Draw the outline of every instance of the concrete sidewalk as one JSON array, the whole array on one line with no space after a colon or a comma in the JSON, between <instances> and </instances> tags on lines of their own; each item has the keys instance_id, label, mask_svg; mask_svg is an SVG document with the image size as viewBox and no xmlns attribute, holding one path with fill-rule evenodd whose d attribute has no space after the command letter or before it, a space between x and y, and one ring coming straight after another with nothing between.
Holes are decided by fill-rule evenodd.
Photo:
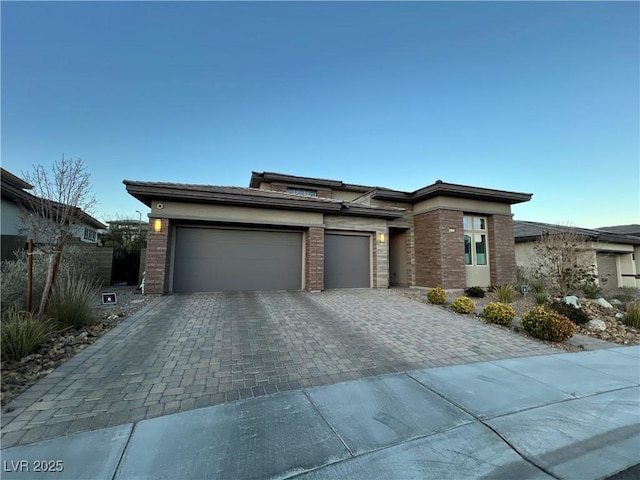
<instances>
[{"instance_id":1,"label":"concrete sidewalk","mask_svg":"<svg viewBox=\"0 0 640 480\"><path fill-rule=\"evenodd\" d=\"M600 479L640 463L640 346L587 352L528 357L414 371L292 391L204 408L2 450L2 478L16 478L123 479L299 478L400 479L515 478Z\"/></svg>"}]
</instances>

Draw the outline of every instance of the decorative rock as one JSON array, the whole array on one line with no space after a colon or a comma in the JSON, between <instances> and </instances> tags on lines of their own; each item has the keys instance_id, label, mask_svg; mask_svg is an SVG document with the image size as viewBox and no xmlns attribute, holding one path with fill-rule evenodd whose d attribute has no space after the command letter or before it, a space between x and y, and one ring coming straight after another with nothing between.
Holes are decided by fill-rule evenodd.
<instances>
[{"instance_id":1,"label":"decorative rock","mask_svg":"<svg viewBox=\"0 0 640 480\"><path fill-rule=\"evenodd\" d=\"M604 321L597 319L593 319L588 322L586 326L589 330L605 331L607 328L606 324Z\"/></svg>"},{"instance_id":2,"label":"decorative rock","mask_svg":"<svg viewBox=\"0 0 640 480\"><path fill-rule=\"evenodd\" d=\"M621 300L617 299L614 298L614 299L609 300L609 303L612 305L619 306L623 305L623 302Z\"/></svg>"},{"instance_id":3,"label":"decorative rock","mask_svg":"<svg viewBox=\"0 0 640 480\"><path fill-rule=\"evenodd\" d=\"M615 318L619 320L623 319L625 315L623 313L619 312L618 311L615 315Z\"/></svg>"},{"instance_id":4,"label":"decorative rock","mask_svg":"<svg viewBox=\"0 0 640 480\"><path fill-rule=\"evenodd\" d=\"M613 308L611 304L603 298L601 297L598 298L593 300L592 301L592 302L601 306L605 308L609 309Z\"/></svg>"},{"instance_id":5,"label":"decorative rock","mask_svg":"<svg viewBox=\"0 0 640 480\"><path fill-rule=\"evenodd\" d=\"M581 308L581 305L577 296L567 296L563 298L565 303L573 306L576 308Z\"/></svg>"}]
</instances>

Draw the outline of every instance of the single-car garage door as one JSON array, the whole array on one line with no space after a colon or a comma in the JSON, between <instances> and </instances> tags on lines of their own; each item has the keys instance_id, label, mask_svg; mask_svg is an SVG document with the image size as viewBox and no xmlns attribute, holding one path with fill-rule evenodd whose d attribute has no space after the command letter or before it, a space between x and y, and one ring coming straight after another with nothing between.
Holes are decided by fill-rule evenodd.
<instances>
[{"instance_id":1,"label":"single-car garage door","mask_svg":"<svg viewBox=\"0 0 640 480\"><path fill-rule=\"evenodd\" d=\"M173 292L201 292L255 290L298 290L302 288L302 233L274 231L187 227L177 227L176 232L173 274Z\"/></svg>"},{"instance_id":2,"label":"single-car garage door","mask_svg":"<svg viewBox=\"0 0 640 480\"><path fill-rule=\"evenodd\" d=\"M370 288L370 236L354 235L325 234L325 249L324 254L325 258L324 279L325 288Z\"/></svg>"}]
</instances>

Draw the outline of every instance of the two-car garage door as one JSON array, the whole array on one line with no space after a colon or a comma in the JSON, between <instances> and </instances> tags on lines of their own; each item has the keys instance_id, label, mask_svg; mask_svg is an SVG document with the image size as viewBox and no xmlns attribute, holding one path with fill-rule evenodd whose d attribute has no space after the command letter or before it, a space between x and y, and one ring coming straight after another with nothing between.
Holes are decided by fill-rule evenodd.
<instances>
[{"instance_id":1,"label":"two-car garage door","mask_svg":"<svg viewBox=\"0 0 640 480\"><path fill-rule=\"evenodd\" d=\"M302 232L211 228L183 227L178 226L176 230L173 270L173 292L200 292L258 290L298 290L302 288Z\"/></svg>"}]
</instances>

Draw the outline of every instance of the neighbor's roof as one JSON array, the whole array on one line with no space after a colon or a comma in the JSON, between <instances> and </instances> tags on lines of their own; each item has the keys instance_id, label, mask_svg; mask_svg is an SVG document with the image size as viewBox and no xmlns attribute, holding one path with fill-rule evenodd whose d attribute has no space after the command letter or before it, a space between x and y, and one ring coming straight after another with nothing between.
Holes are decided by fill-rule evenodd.
<instances>
[{"instance_id":1,"label":"neighbor's roof","mask_svg":"<svg viewBox=\"0 0 640 480\"><path fill-rule=\"evenodd\" d=\"M600 229L591 229L562 225L528 221L513 221L513 229L515 241L517 243L539 240L543 233L560 233L568 230L587 240L614 243L640 245L640 237L631 235L619 234L614 233Z\"/></svg>"},{"instance_id":2,"label":"neighbor's roof","mask_svg":"<svg viewBox=\"0 0 640 480\"><path fill-rule=\"evenodd\" d=\"M4 189L5 184L9 186L9 185L22 190L27 189L31 189L34 187L22 179L11 173L3 168L0 167L0 177L2 181L3 187Z\"/></svg>"},{"instance_id":3,"label":"neighbor's roof","mask_svg":"<svg viewBox=\"0 0 640 480\"><path fill-rule=\"evenodd\" d=\"M28 208L40 200L35 196L26 190L33 189L33 186L11 173L4 169L1 169L1 185L2 197ZM106 225L85 212L81 209L76 207L80 217L83 222L98 229L107 229ZM51 201L53 205L61 205L55 201Z\"/></svg>"},{"instance_id":4,"label":"neighbor's roof","mask_svg":"<svg viewBox=\"0 0 640 480\"><path fill-rule=\"evenodd\" d=\"M603 227L599 227L598 230L609 232L616 234L635 235L640 237L640 224L631 224L627 225L623 225Z\"/></svg>"},{"instance_id":5,"label":"neighbor's roof","mask_svg":"<svg viewBox=\"0 0 640 480\"><path fill-rule=\"evenodd\" d=\"M151 208L152 200L164 200L183 201L241 206L256 206L264 208L274 208L334 213L382 218L402 218L405 209L388 207L375 207L342 200L313 197L304 197L254 188L172 183L162 182L145 182L124 180L127 192Z\"/></svg>"},{"instance_id":6,"label":"neighbor's roof","mask_svg":"<svg viewBox=\"0 0 640 480\"><path fill-rule=\"evenodd\" d=\"M448 183L438 180L434 184L424 187L412 192L405 192L384 187L359 185L345 183L339 180L333 180L318 178L296 176L273 172L252 172L250 187L257 188L262 181L278 182L317 187L326 187L332 189L364 193L369 193L372 198L398 202L411 203L439 196L444 196L496 202L500 203L515 204L530 201L532 194L484 188Z\"/></svg>"}]
</instances>

